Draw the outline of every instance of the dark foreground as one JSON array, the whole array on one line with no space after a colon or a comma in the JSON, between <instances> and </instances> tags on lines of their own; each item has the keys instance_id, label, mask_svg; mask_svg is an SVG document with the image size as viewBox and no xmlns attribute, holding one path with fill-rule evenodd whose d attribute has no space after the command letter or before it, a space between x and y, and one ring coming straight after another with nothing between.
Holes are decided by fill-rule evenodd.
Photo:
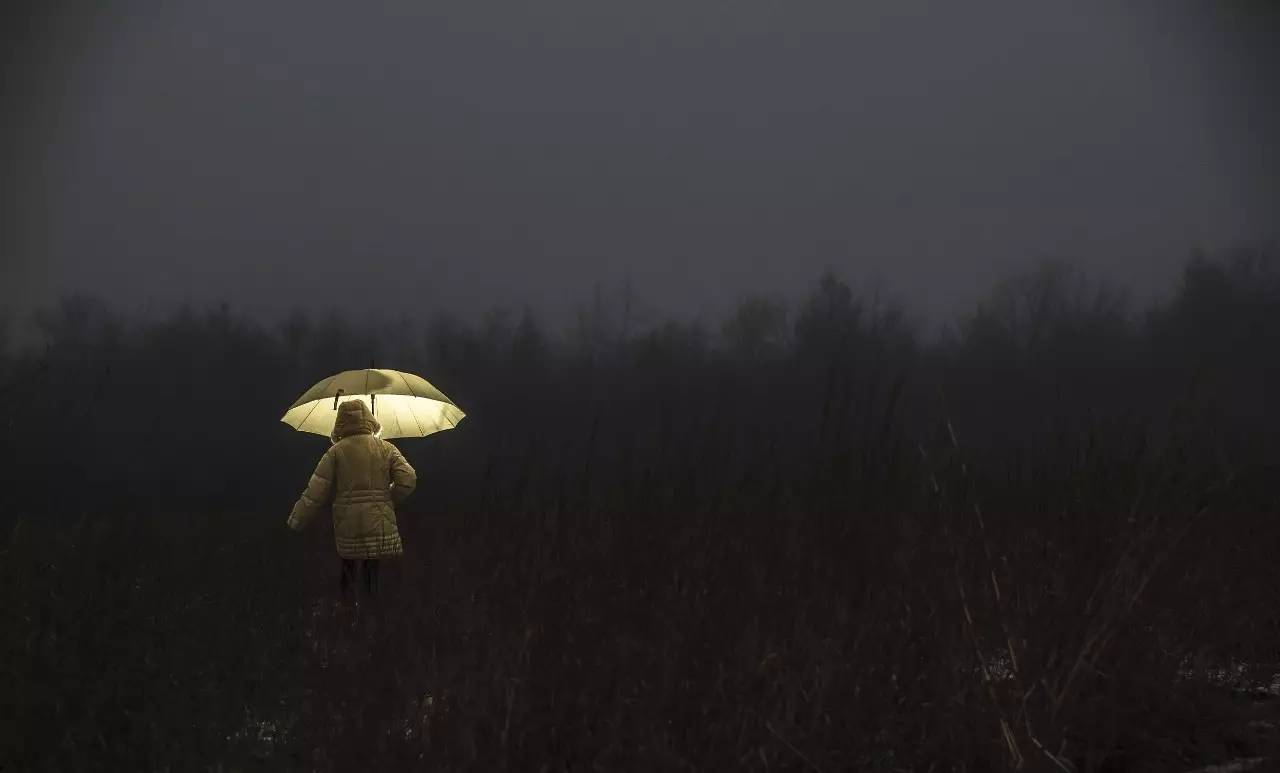
<instances>
[{"instance_id":1,"label":"dark foreground","mask_svg":"<svg viewBox=\"0 0 1280 773\"><path fill-rule=\"evenodd\" d=\"M408 557L388 573L383 604L335 611L336 560L325 528L289 534L279 513L176 514L150 519L103 515L63 525L22 520L4 535L1 633L9 722L0 725L0 757L5 771L144 770L998 770L1021 761L1025 770L1184 770L1236 758L1280 759L1280 700L1212 684L1210 669L1229 662L1276 663L1274 539L1250 539L1246 530L1269 521L1187 506L1138 517L1001 515L953 501L896 516L798 511L783 492L763 492L753 507L727 502L687 512L619 506L589 512L512 499L490 515L404 517ZM1276 670L1257 667L1240 675L1240 683L1268 684Z\"/></svg>"},{"instance_id":2,"label":"dark foreground","mask_svg":"<svg viewBox=\"0 0 1280 773\"><path fill-rule=\"evenodd\" d=\"M71 299L39 318L49 349L0 355L0 391L8 408L0 445L7 480L0 493L0 770L9 771L707 770L1186 771L1241 758L1276 767L1276 701L1218 684L1224 667L1244 689L1274 684L1280 657L1280 410L1280 252L1191 261L1171 301L1134 316L1106 286L1094 292L1057 267L1005 284L941 340L920 340L900 313L828 274L792 314L768 298L745 299L713 336L695 323L631 327L630 303L593 302L564 341L544 335L534 316L353 328L339 315L314 320L300 313L273 330L221 308L132 321L99 301ZM384 609L362 609L355 629L331 608L339 566L323 521L300 536L285 529L285 517L325 446L278 423L283 407L322 375L362 365L375 355L379 364L425 374L469 412L460 429L400 445L421 476L400 517L408 556L387 578Z\"/></svg>"}]
</instances>

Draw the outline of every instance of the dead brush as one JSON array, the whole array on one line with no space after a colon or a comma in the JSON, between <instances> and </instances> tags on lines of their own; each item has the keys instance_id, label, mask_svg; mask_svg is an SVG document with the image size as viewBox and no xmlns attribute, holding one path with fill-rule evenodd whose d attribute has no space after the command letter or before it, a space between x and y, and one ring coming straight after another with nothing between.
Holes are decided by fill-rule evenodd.
<instances>
[{"instance_id":1,"label":"dead brush","mask_svg":"<svg viewBox=\"0 0 1280 773\"><path fill-rule=\"evenodd\" d=\"M917 449L929 470L929 486L936 498L942 528L952 542L954 587L983 694L992 710L1009 769L1096 770L1125 743L1115 727L1100 736L1085 718L1095 709L1099 689L1110 702L1145 699L1140 690L1126 695L1126 685L1152 684L1169 675L1167 658L1161 658L1145 681L1143 671L1152 669L1124 650L1152 645L1154 637L1135 628L1142 602L1153 580L1162 576L1171 555L1230 487L1230 475L1203 488L1192 509L1180 504L1192 493L1170 484L1172 461L1166 457L1152 465L1158 472L1137 480L1129 507L1112 520L1101 509L1091 516L1101 542L1088 545L1082 534L1059 528L1052 540L1068 564L1052 560L1047 549L1040 552L1018 543L1030 536L1048 546L1045 532L1031 533L1006 514L994 533L979 500L979 487L964 456L953 425L944 415L945 459L933 465L923 445ZM1081 499L1070 514L1090 518L1088 507L1108 507L1101 496ZM1071 565L1088 554L1080 548L1097 550L1093 559ZM1040 530L1054 523L1041 517L1035 525ZM1036 578L1033 573L1045 571L1051 576ZM1081 532L1087 520L1075 522ZM1119 673L1122 662L1130 671Z\"/></svg>"}]
</instances>

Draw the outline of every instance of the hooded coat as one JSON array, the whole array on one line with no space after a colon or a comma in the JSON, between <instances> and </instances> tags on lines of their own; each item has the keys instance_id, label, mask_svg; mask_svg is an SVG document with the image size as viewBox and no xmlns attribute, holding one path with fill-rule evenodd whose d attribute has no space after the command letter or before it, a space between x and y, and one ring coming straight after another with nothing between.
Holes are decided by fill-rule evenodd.
<instances>
[{"instance_id":1,"label":"hooded coat","mask_svg":"<svg viewBox=\"0 0 1280 773\"><path fill-rule=\"evenodd\" d=\"M376 436L382 428L365 403L357 399L340 403L331 439L332 444L322 457L288 519L289 528L300 531L320 511L331 504L337 553L344 559L375 559L403 555L403 547L396 520L395 505L405 499L416 488L416 473L395 445Z\"/></svg>"}]
</instances>

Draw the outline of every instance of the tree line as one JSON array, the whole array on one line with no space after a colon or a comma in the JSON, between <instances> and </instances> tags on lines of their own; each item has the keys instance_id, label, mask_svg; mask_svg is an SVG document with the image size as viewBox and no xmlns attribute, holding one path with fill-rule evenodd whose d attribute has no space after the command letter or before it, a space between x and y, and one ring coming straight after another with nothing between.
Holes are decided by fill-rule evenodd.
<instances>
[{"instance_id":1,"label":"tree line","mask_svg":"<svg viewBox=\"0 0 1280 773\"><path fill-rule=\"evenodd\" d=\"M369 322L338 308L318 315L297 311L275 326L238 314L226 303L204 309L185 307L155 319L130 318L107 299L77 294L37 313L31 320L47 343L43 348L11 346L12 316L0 326L0 384L7 398L5 446L18 479L33 483L7 492L9 513L154 507L284 508L325 441L296 433L277 421L295 396L332 372L376 364L420 373L454 398L469 416L458 430L400 446L450 493L431 501L455 507L496 480L520 479L521 465L544 464L543 486L557 475L591 476L598 490L650 480L657 488L733 475L764 465L788 485L816 493L833 488L873 499L890 472L905 470L948 421L969 454L992 465L1037 464L1051 477L1085 453L1122 458L1176 437L1214 470L1263 469L1276 464L1278 357L1280 338L1280 262L1272 248L1244 247L1189 258L1174 296L1139 310L1126 292L1065 263L1049 263L1007 279L938 337L926 337L900 304L827 271L795 307L763 294L744 298L718 325L672 320L637 326L628 296L615 303L597 294L566 331L551 332L534 313L493 310L474 323L442 314L421 325L392 317Z\"/></svg>"}]
</instances>

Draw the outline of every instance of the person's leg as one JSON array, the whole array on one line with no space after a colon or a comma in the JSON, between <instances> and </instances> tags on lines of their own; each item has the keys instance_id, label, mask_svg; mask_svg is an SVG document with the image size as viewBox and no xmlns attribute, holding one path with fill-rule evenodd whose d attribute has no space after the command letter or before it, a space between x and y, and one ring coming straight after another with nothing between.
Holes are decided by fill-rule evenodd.
<instances>
[{"instance_id":1,"label":"person's leg","mask_svg":"<svg viewBox=\"0 0 1280 773\"><path fill-rule=\"evenodd\" d=\"M348 599L355 578L356 570L356 563L354 560L343 558L341 562L340 582L339 583L341 596L344 601Z\"/></svg>"},{"instance_id":2,"label":"person's leg","mask_svg":"<svg viewBox=\"0 0 1280 773\"><path fill-rule=\"evenodd\" d=\"M379 560L364 560L364 568L365 590L370 597L374 597L378 595L379 585Z\"/></svg>"}]
</instances>

